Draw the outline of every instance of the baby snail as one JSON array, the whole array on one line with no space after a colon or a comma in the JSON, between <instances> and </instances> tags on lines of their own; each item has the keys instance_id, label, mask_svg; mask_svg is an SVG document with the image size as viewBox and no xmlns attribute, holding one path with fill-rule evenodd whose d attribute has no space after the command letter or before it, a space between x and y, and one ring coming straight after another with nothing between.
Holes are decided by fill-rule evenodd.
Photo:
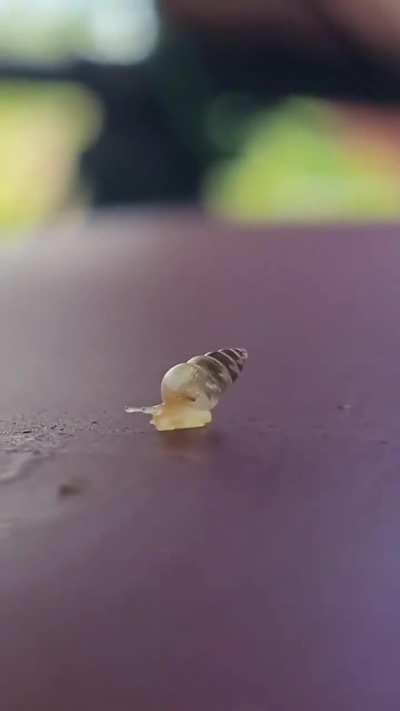
<instances>
[{"instance_id":1,"label":"baby snail","mask_svg":"<svg viewBox=\"0 0 400 711\"><path fill-rule=\"evenodd\" d=\"M221 396L225 391L238 377L248 356L247 351L242 348L227 348L192 357L187 362L177 364L168 370L162 378L161 387L161 404L145 407L126 407L125 412L130 413L144 413L152 416L151 423L160 431L195 428L202 427L211 422L212 417L211 412L218 403Z\"/></svg>"}]
</instances>

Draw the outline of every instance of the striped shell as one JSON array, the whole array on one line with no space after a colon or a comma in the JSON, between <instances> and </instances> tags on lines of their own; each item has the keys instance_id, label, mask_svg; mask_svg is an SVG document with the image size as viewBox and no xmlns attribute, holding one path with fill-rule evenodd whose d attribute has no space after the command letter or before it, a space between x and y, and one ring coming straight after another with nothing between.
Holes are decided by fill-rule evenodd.
<instances>
[{"instance_id":1,"label":"striped shell","mask_svg":"<svg viewBox=\"0 0 400 711\"><path fill-rule=\"evenodd\" d=\"M203 376L202 381L204 392L208 399L209 403L209 409L214 408L219 399L228 387L236 381L242 370L248 355L246 350L241 348L228 348L209 352L203 355L191 357L187 362L194 365L202 371Z\"/></svg>"}]
</instances>

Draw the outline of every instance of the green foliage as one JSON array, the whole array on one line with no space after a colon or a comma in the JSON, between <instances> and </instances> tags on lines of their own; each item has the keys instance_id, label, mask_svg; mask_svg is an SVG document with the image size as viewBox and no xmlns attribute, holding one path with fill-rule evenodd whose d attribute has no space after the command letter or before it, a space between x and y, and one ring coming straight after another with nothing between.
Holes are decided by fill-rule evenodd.
<instances>
[{"instance_id":1,"label":"green foliage","mask_svg":"<svg viewBox=\"0 0 400 711\"><path fill-rule=\"evenodd\" d=\"M73 200L77 177L76 165L79 154L86 145L93 140L100 126L101 116L98 104L89 92L73 85L14 83L1 82L0 87L0 236L31 229L49 219Z\"/></svg>"},{"instance_id":2,"label":"green foliage","mask_svg":"<svg viewBox=\"0 0 400 711\"><path fill-rule=\"evenodd\" d=\"M220 164L207 178L204 196L206 205L214 212L229 218L252 222L263 221L349 221L397 218L400 214L400 180L396 175L366 161L357 150L352 151L342 142L334 116L325 105L310 101L292 100L276 111L260 113L249 125L241 153L237 158Z\"/></svg>"}]
</instances>

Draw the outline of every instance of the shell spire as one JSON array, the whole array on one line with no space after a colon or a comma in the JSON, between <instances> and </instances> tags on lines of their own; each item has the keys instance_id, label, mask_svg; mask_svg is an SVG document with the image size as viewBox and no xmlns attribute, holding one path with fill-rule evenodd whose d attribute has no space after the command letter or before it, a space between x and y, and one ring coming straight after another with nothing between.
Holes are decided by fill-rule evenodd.
<instances>
[{"instance_id":1,"label":"shell spire","mask_svg":"<svg viewBox=\"0 0 400 711\"><path fill-rule=\"evenodd\" d=\"M175 365L166 372L161 383L162 404L146 407L128 407L124 410L129 413L138 412L152 415L152 423L159 431L200 427L210 422L212 418L211 411L218 403L225 390L236 381L243 368L248 356L247 350L243 348L224 348L191 357L188 361Z\"/></svg>"}]
</instances>

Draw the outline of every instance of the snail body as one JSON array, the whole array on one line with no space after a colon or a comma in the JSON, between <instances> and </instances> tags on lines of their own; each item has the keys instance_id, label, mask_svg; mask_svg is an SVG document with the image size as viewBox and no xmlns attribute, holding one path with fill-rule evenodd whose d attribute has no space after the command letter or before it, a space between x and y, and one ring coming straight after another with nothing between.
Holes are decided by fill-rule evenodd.
<instances>
[{"instance_id":1,"label":"snail body","mask_svg":"<svg viewBox=\"0 0 400 711\"><path fill-rule=\"evenodd\" d=\"M159 431L202 427L210 422L212 418L211 412L218 403L220 398L228 387L237 379L247 358L247 350L240 348L229 348L209 352L203 355L194 356L184 363L179 363L168 370L162 378L161 387L161 396L162 402L158 405L140 408L134 407L127 407L125 412L132 413L139 412L153 416L151 422Z\"/></svg>"}]
</instances>

